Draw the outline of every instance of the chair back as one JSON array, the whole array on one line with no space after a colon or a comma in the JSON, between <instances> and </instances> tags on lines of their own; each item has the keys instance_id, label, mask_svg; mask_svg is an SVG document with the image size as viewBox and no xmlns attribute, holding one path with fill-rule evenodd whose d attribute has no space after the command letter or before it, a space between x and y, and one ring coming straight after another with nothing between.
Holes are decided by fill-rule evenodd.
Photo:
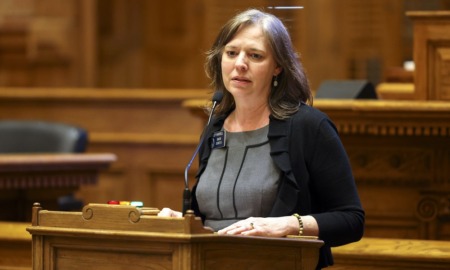
<instances>
[{"instance_id":1,"label":"chair back","mask_svg":"<svg viewBox=\"0 0 450 270\"><path fill-rule=\"evenodd\" d=\"M85 129L75 126L62 123L28 120L2 120L0 123L0 153L80 153L86 150L88 139L87 131Z\"/></svg>"}]
</instances>

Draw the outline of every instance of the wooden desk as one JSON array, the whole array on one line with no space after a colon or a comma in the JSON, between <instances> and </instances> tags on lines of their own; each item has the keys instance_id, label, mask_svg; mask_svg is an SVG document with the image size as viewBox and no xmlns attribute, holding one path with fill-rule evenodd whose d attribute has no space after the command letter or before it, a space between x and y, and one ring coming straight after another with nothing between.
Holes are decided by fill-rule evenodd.
<instances>
[{"instance_id":1,"label":"wooden desk","mask_svg":"<svg viewBox=\"0 0 450 270\"><path fill-rule=\"evenodd\" d=\"M314 269L318 262L319 248L323 245L323 241L309 238L284 238L221 236L203 228L201 220L189 212L182 218L165 218L156 216L157 210L149 208L139 208L123 205L89 204L84 207L82 212L63 212L42 210L38 204L33 207L33 215L32 226L26 229L32 234L33 248L33 269L136 269L178 269L182 270L199 269L272 269Z\"/></svg>"},{"instance_id":2,"label":"wooden desk","mask_svg":"<svg viewBox=\"0 0 450 270\"><path fill-rule=\"evenodd\" d=\"M49 209L57 210L57 197L70 194L78 189L80 185L96 184L99 170L106 169L117 158L112 154L31 154L27 155L21 154L13 155L9 154L7 155L0 155L0 198L3 209L0 213L0 220L19 221L31 221L31 213L29 210L35 201L41 201Z\"/></svg>"}]
</instances>

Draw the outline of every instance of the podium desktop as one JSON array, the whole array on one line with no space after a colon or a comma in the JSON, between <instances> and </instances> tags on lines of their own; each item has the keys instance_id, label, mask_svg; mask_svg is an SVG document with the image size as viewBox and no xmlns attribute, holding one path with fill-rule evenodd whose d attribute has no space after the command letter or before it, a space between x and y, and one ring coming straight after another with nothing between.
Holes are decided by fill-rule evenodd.
<instances>
[{"instance_id":1,"label":"podium desktop","mask_svg":"<svg viewBox=\"0 0 450 270\"><path fill-rule=\"evenodd\" d=\"M26 229L32 234L32 269L101 269L178 269L182 270L199 269L306 269L314 269L318 262L319 250L324 242L315 238L301 237L272 238L264 237L223 236L204 228L200 219L189 210L183 218L157 217L158 209L125 205L93 204L86 205L81 212L67 212L43 210L38 202L34 204L32 214L32 225Z\"/></svg>"}]
</instances>

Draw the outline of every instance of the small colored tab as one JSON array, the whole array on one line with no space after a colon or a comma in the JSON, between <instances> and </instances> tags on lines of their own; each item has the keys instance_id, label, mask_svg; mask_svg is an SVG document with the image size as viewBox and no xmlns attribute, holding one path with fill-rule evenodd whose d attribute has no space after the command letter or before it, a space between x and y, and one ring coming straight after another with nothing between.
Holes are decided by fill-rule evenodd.
<instances>
[{"instance_id":1,"label":"small colored tab","mask_svg":"<svg viewBox=\"0 0 450 270\"><path fill-rule=\"evenodd\" d=\"M136 207L143 207L143 202L141 201L133 201L129 204Z\"/></svg>"},{"instance_id":2,"label":"small colored tab","mask_svg":"<svg viewBox=\"0 0 450 270\"><path fill-rule=\"evenodd\" d=\"M130 205L130 202L128 201L120 201L120 203L118 204L123 205Z\"/></svg>"},{"instance_id":3,"label":"small colored tab","mask_svg":"<svg viewBox=\"0 0 450 270\"><path fill-rule=\"evenodd\" d=\"M119 203L120 202L115 200L112 200L108 201L108 204L114 205L118 205Z\"/></svg>"}]
</instances>

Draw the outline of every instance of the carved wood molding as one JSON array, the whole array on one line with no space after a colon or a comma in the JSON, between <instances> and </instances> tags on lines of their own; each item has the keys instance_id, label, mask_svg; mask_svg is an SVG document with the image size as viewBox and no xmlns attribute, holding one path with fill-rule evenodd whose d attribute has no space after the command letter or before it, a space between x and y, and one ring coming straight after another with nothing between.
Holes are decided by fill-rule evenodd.
<instances>
[{"instance_id":1,"label":"carved wood molding","mask_svg":"<svg viewBox=\"0 0 450 270\"><path fill-rule=\"evenodd\" d=\"M90 172L76 172L72 173L62 172L57 173L38 173L28 174L24 173L20 175L16 174L2 174L0 177L0 190L25 189L54 188L54 189L63 188L77 188L81 185L96 184L98 179L97 175Z\"/></svg>"},{"instance_id":2,"label":"carved wood molding","mask_svg":"<svg viewBox=\"0 0 450 270\"><path fill-rule=\"evenodd\" d=\"M376 123L360 122L357 120L352 121L338 121L335 123L339 132L342 134L362 134L378 136L439 136L450 137L450 125L446 126L442 126L442 123L433 123L417 122L413 123L409 122L385 123Z\"/></svg>"},{"instance_id":3,"label":"carved wood molding","mask_svg":"<svg viewBox=\"0 0 450 270\"><path fill-rule=\"evenodd\" d=\"M313 105L330 116L341 134L349 134L383 136L416 136L439 137L450 137L450 103L438 101L395 101L381 100L373 101L351 100L316 100Z\"/></svg>"},{"instance_id":4,"label":"carved wood molding","mask_svg":"<svg viewBox=\"0 0 450 270\"><path fill-rule=\"evenodd\" d=\"M107 169L116 159L115 154L41 154L1 155L0 160L0 189L25 189L48 188L60 188L77 187L82 184L93 184L97 182L98 172L103 169Z\"/></svg>"},{"instance_id":5,"label":"carved wood molding","mask_svg":"<svg viewBox=\"0 0 450 270\"><path fill-rule=\"evenodd\" d=\"M419 219L423 222L431 222L437 220L437 219L442 220L450 221L450 193L437 192L431 192L423 194L421 199L418 203L416 212Z\"/></svg>"},{"instance_id":6,"label":"carved wood molding","mask_svg":"<svg viewBox=\"0 0 450 270\"><path fill-rule=\"evenodd\" d=\"M420 187L430 185L433 181L433 168L432 164L434 153L432 149L406 149L398 147L380 147L376 146L368 147L361 147L350 144L346 148L352 167L354 175L359 184L366 184L371 185Z\"/></svg>"},{"instance_id":7,"label":"carved wood molding","mask_svg":"<svg viewBox=\"0 0 450 270\"><path fill-rule=\"evenodd\" d=\"M315 100L313 106L324 112L332 119L341 135L363 135L386 136L416 136L439 137L450 137L450 102L432 101L367 100L333 100L322 99ZM186 100L183 104L184 107L190 110L193 114L203 118L206 122L207 115L203 111L204 104L208 104L206 100Z\"/></svg>"}]
</instances>

